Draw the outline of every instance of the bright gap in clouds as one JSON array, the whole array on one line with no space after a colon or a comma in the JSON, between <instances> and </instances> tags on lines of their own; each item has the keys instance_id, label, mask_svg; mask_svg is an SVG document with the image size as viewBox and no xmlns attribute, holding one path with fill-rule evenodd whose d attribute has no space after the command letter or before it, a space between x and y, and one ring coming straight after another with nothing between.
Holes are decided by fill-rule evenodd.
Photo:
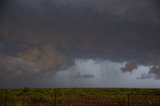
<instances>
[{"instance_id":1,"label":"bright gap in clouds","mask_svg":"<svg viewBox=\"0 0 160 106\"><path fill-rule=\"evenodd\" d=\"M75 62L74 66L71 67L66 70L62 71L59 71L54 75L53 76L48 73L47 76L50 75L47 79L44 77L40 79L39 78L33 82L32 83L33 86L38 87L83 87L129 87L133 88L137 87L148 88L155 88L160 87L159 82L160 84L160 81L159 80L149 79L143 79L142 80L141 75L145 73L147 74L149 70L150 67L148 66L138 66L138 68L133 70L132 72L125 72L125 73L121 71L121 68L125 66L125 62L123 63L114 62L107 60L103 60L95 59L97 60L89 59L76 59Z\"/></svg>"}]
</instances>

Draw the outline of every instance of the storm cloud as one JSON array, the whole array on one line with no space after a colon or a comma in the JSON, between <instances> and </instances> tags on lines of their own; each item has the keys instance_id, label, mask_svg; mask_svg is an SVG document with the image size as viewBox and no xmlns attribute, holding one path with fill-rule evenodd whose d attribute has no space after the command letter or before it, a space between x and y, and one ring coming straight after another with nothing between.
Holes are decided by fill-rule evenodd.
<instances>
[{"instance_id":1,"label":"storm cloud","mask_svg":"<svg viewBox=\"0 0 160 106\"><path fill-rule=\"evenodd\" d=\"M121 70L123 72L128 72L126 71L130 72L135 71L133 70L137 69L137 67L136 63L132 62L129 62L125 64L125 67L122 67Z\"/></svg>"},{"instance_id":2,"label":"storm cloud","mask_svg":"<svg viewBox=\"0 0 160 106\"><path fill-rule=\"evenodd\" d=\"M127 71L132 72L137 71L139 66L159 66L160 60L160 15L159 0L91 0L33 0L1 0L0 4L0 73L1 79L7 78L11 80L21 78L24 76L35 78L34 77L48 72L52 72L54 76L57 72L69 69L75 65L77 59L95 60L99 59L102 61L108 61L122 63L126 63L120 71L126 72ZM74 76L81 78L90 79L95 78L96 74L78 72L74 74L70 74L71 78L75 78ZM0 86L3 87L4 83L2 80ZM133 61L133 64L129 63ZM106 71L108 70L106 66ZM157 72L153 74L158 74Z\"/></svg>"},{"instance_id":3,"label":"storm cloud","mask_svg":"<svg viewBox=\"0 0 160 106\"><path fill-rule=\"evenodd\" d=\"M53 76L49 74L51 73L46 73L41 76L41 78L35 78L30 84L31 86L36 87L73 87L71 88L80 87L110 87L119 87L144 88L158 88L160 87L159 84L160 80L155 80L151 78L143 79L140 78L143 73L147 74L148 72L150 67L146 66L140 66L135 70L131 73L123 73L121 72L120 68L125 66L125 63L113 62L108 60L92 59L76 59L74 65L67 69L62 71L59 71ZM86 75L95 76L93 77L87 78L83 77ZM48 77L49 75L51 76L49 77Z\"/></svg>"}]
</instances>

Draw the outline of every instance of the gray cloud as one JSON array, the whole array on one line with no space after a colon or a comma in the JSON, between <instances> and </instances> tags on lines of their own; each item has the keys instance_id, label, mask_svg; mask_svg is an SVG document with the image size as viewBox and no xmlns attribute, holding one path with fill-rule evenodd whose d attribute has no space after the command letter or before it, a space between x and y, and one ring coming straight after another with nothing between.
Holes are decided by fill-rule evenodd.
<instances>
[{"instance_id":1,"label":"gray cloud","mask_svg":"<svg viewBox=\"0 0 160 106\"><path fill-rule=\"evenodd\" d=\"M71 78L86 78L86 79L94 77L96 75L86 74L80 74L80 72L76 72L78 73L74 75L71 75Z\"/></svg>"},{"instance_id":2,"label":"gray cloud","mask_svg":"<svg viewBox=\"0 0 160 106\"><path fill-rule=\"evenodd\" d=\"M27 60L26 61L35 63L39 68L40 70L45 71L49 71L55 69L62 68L62 69L64 68L66 63L66 59L64 55L60 52L59 52L54 49L52 48L54 47L45 46L38 49L39 48L32 48L23 52L20 53L16 56L22 58L23 60Z\"/></svg>"},{"instance_id":3,"label":"gray cloud","mask_svg":"<svg viewBox=\"0 0 160 106\"><path fill-rule=\"evenodd\" d=\"M9 42L13 41L32 43L38 45L50 42L51 43L55 43L62 46L63 48L67 47L67 49L73 48L73 47L82 51L85 49L95 50L99 52L103 52L106 54L113 54L113 52L121 52L118 54L123 54L127 56L132 55L132 57L139 55L146 55L142 52L148 52L150 51L157 52L158 45L159 25L159 11L156 7L157 1L147 1L149 0L135 1L127 0L119 1L104 0L96 1L85 1L83 0L76 4L85 4L88 6L79 5L78 7L74 7L77 0L65 1L66 3L58 3L58 1L50 0L30 1L22 0L24 1L15 0L10 3L13 5L8 5L8 9L7 9L5 14L1 14L4 18L0 20L1 23L0 28L1 35L10 40ZM99 7L104 7L105 12L100 12ZM114 15L116 14L123 14L121 15ZM100 6L104 4L106 6ZM67 3L69 2L72 4Z\"/></svg>"},{"instance_id":4,"label":"gray cloud","mask_svg":"<svg viewBox=\"0 0 160 106\"><path fill-rule=\"evenodd\" d=\"M38 76L47 72L49 72L53 74L53 75L59 70L63 70L65 69L67 65L67 61L63 54L59 52L58 52L51 47L46 46L48 47L36 48L32 48L23 52L18 53L16 56L12 56L6 55L1 54L0 59L0 79L1 79L0 83L0 87L2 87L6 84L3 83L9 84L13 83L18 86L28 86L24 84L27 82L37 78ZM8 85L13 87L15 86L13 85Z\"/></svg>"},{"instance_id":5,"label":"gray cloud","mask_svg":"<svg viewBox=\"0 0 160 106\"><path fill-rule=\"evenodd\" d=\"M9 56L10 57L2 56L1 54L0 67L1 65L0 71L1 69L1 79L6 78L10 78L20 76L22 75L23 77L27 75L33 75L37 73L39 73L39 71L35 64L33 63L28 62L23 60L20 58L13 57Z\"/></svg>"},{"instance_id":6,"label":"gray cloud","mask_svg":"<svg viewBox=\"0 0 160 106\"><path fill-rule=\"evenodd\" d=\"M122 73L121 69L120 68L125 65L125 63L121 63L109 61L110 60L92 59L76 59L75 61L75 65L74 65L63 71L58 71L55 75L54 77L48 79L45 77L33 81L33 86L36 87L80 87L119 87L146 88L155 88L160 87L159 84L160 80L148 79L139 79L140 76L141 78L141 74L146 73L146 75L150 67L146 66L139 66L134 72L130 73ZM94 77L90 78L85 78L81 76L85 75L87 74L90 75L95 75ZM81 77L72 77L70 76L74 76L77 75ZM48 76L48 74L43 74L43 76ZM80 73L79 75L77 74Z\"/></svg>"},{"instance_id":7,"label":"gray cloud","mask_svg":"<svg viewBox=\"0 0 160 106\"><path fill-rule=\"evenodd\" d=\"M138 68L137 64L133 62L130 62L126 63L124 67L121 68L121 71L124 72L131 72Z\"/></svg>"},{"instance_id":8,"label":"gray cloud","mask_svg":"<svg viewBox=\"0 0 160 106\"><path fill-rule=\"evenodd\" d=\"M99 58L104 60L108 60L116 62L123 62L134 61L138 66L143 65L154 65L159 66L160 42L159 32L160 24L160 10L159 6L160 2L156 0L93 0L36 0L0 0L0 44L3 44L0 47L0 54L6 54L1 56L1 61L2 59L1 65L4 70L0 72L9 76L5 70L11 70L7 68L11 65L16 72L15 66L19 68L16 70L25 70L19 73L26 73L27 70L39 70L34 72L47 72L50 70L60 70L75 64L73 60L78 58L85 59L95 59ZM136 68L129 68L127 64L123 69L131 71ZM81 75L87 76L87 73ZM4 61L5 57L8 60ZM18 74L13 74L14 77ZM10 63L11 60L15 62ZM10 65L5 65L9 63ZM22 68L22 66L27 68ZM93 75L95 74L88 74Z\"/></svg>"},{"instance_id":9,"label":"gray cloud","mask_svg":"<svg viewBox=\"0 0 160 106\"><path fill-rule=\"evenodd\" d=\"M157 80L160 79L160 67L158 66L152 66L149 70L149 72L148 73L144 73L141 75L141 79L147 79L152 78Z\"/></svg>"},{"instance_id":10,"label":"gray cloud","mask_svg":"<svg viewBox=\"0 0 160 106\"><path fill-rule=\"evenodd\" d=\"M48 47L40 48L32 48L23 52L21 52L15 56L14 57L10 56L5 56L1 55L1 65L5 67L4 69L1 69L1 71L17 70L22 71L26 71L26 70L30 71L34 73L35 72L41 72L46 71L57 70L65 68L66 60L62 53L56 51L52 48L47 46Z\"/></svg>"},{"instance_id":11,"label":"gray cloud","mask_svg":"<svg viewBox=\"0 0 160 106\"><path fill-rule=\"evenodd\" d=\"M3 45L0 41L0 50L3 46Z\"/></svg>"},{"instance_id":12,"label":"gray cloud","mask_svg":"<svg viewBox=\"0 0 160 106\"><path fill-rule=\"evenodd\" d=\"M160 79L160 67L153 66L149 71L149 74L153 74L154 75L156 79Z\"/></svg>"}]
</instances>

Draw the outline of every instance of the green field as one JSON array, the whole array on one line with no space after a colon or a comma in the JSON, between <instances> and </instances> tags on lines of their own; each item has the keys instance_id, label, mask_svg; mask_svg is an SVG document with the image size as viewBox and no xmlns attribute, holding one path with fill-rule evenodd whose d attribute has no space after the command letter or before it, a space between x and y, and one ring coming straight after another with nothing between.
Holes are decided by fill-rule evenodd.
<instances>
[{"instance_id":1,"label":"green field","mask_svg":"<svg viewBox=\"0 0 160 106\"><path fill-rule=\"evenodd\" d=\"M37 106L41 104L41 106L52 106L56 105L61 106L74 106L81 105L86 106L93 105L94 103L95 106L100 105L112 104L116 105L129 105L129 103L134 104L139 104L139 103L144 105L148 104L152 105L153 104L160 105L160 89L134 89L114 88L66 88L48 89L25 88L21 89L0 89L0 106L21 106L25 104L25 106L29 106L32 105ZM142 101L141 103L137 101Z\"/></svg>"}]
</instances>

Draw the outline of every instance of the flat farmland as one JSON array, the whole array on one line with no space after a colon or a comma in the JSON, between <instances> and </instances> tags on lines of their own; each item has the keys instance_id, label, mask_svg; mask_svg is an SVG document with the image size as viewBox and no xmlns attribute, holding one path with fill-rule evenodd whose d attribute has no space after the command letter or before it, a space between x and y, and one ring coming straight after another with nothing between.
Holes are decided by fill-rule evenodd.
<instances>
[{"instance_id":1,"label":"flat farmland","mask_svg":"<svg viewBox=\"0 0 160 106\"><path fill-rule=\"evenodd\" d=\"M138 89L114 88L23 88L19 89L0 89L0 106L159 106L160 104L160 89Z\"/></svg>"}]
</instances>

